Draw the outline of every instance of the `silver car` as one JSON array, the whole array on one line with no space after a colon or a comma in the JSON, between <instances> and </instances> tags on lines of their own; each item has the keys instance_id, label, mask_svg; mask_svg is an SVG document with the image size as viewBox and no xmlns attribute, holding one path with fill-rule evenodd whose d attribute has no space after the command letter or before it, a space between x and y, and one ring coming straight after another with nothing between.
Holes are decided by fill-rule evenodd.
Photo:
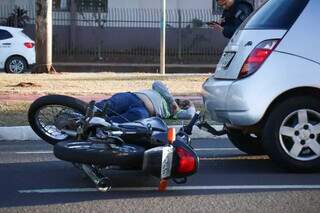
<instances>
[{"instance_id":1,"label":"silver car","mask_svg":"<svg viewBox=\"0 0 320 213\"><path fill-rule=\"evenodd\" d=\"M224 123L227 128L230 141L241 150L249 154L268 154L277 164L295 171L320 170L320 35L320 29L318 21L320 21L320 0L270 0L246 20L235 34L225 49L214 76L210 77L203 85L203 97L206 108L213 120Z\"/></svg>"}]
</instances>

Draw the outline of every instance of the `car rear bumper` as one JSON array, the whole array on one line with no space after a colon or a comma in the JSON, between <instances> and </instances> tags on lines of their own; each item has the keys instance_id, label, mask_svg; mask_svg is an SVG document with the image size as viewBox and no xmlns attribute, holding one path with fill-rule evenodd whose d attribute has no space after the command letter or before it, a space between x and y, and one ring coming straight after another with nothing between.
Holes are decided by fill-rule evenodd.
<instances>
[{"instance_id":1,"label":"car rear bumper","mask_svg":"<svg viewBox=\"0 0 320 213\"><path fill-rule=\"evenodd\" d=\"M221 80L210 78L203 85L202 90L202 94L205 108L209 113L212 120L222 123L232 124L238 126L250 126L255 124L259 122L263 115L263 113L253 110L248 106L254 106L253 100L249 99L245 96L247 88L245 82L241 82L233 80Z\"/></svg>"},{"instance_id":2,"label":"car rear bumper","mask_svg":"<svg viewBox=\"0 0 320 213\"><path fill-rule=\"evenodd\" d=\"M32 53L26 55L26 58L28 65L29 68L35 65L36 61L36 59L34 51L30 52Z\"/></svg>"}]
</instances>

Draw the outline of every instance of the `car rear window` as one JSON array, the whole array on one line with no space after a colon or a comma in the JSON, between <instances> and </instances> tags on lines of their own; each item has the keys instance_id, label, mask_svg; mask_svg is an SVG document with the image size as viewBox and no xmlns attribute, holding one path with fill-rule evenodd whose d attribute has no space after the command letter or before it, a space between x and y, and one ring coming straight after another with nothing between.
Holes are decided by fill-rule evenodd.
<instances>
[{"instance_id":1,"label":"car rear window","mask_svg":"<svg viewBox=\"0 0 320 213\"><path fill-rule=\"evenodd\" d=\"M302 12L310 0L270 0L264 4L247 22L244 27L244 29L289 29L294 23Z\"/></svg>"},{"instance_id":2,"label":"car rear window","mask_svg":"<svg viewBox=\"0 0 320 213\"><path fill-rule=\"evenodd\" d=\"M3 40L8 39L13 37L8 31L4 30L1 30L0 28L0 40Z\"/></svg>"}]
</instances>

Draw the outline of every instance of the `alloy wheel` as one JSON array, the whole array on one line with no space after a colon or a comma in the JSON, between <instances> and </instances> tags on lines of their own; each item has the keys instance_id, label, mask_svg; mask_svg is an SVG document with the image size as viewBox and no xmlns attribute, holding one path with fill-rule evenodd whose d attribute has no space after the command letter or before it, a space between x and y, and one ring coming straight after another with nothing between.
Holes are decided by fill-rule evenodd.
<instances>
[{"instance_id":1,"label":"alloy wheel","mask_svg":"<svg viewBox=\"0 0 320 213\"><path fill-rule=\"evenodd\" d=\"M316 159L320 157L320 113L313 110L307 109L301 109L293 112L287 116L281 124L279 133L280 143L283 150L292 158L296 160L303 161L310 161Z\"/></svg>"},{"instance_id":2,"label":"alloy wheel","mask_svg":"<svg viewBox=\"0 0 320 213\"><path fill-rule=\"evenodd\" d=\"M19 73L23 72L24 68L25 68L24 65L23 61L16 59L15 59L11 61L9 65L9 68L12 73Z\"/></svg>"}]
</instances>

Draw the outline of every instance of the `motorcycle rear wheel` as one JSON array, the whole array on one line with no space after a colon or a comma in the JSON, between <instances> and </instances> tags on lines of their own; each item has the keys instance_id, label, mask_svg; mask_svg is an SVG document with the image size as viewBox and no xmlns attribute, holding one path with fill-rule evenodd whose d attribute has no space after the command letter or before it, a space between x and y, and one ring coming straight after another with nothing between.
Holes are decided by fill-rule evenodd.
<instances>
[{"instance_id":1,"label":"motorcycle rear wheel","mask_svg":"<svg viewBox=\"0 0 320 213\"><path fill-rule=\"evenodd\" d=\"M135 145L128 144L120 145L113 144L109 145L103 143L93 142L68 142L66 141L57 143L54 147L54 155L59 159L75 163L76 163L105 166L118 166L123 169L141 169L142 167L143 160L145 149L142 147Z\"/></svg>"}]
</instances>

